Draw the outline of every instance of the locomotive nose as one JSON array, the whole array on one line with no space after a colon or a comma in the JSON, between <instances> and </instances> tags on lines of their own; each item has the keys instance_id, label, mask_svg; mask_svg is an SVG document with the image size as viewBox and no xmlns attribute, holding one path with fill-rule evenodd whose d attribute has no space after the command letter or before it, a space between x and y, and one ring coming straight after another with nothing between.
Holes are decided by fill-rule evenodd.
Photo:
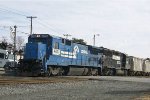
<instances>
[{"instance_id":1,"label":"locomotive nose","mask_svg":"<svg viewBox=\"0 0 150 100\"><path fill-rule=\"evenodd\" d=\"M25 55L25 59L35 59L42 60L46 53L46 45L41 43L28 43L26 44Z\"/></svg>"}]
</instances>

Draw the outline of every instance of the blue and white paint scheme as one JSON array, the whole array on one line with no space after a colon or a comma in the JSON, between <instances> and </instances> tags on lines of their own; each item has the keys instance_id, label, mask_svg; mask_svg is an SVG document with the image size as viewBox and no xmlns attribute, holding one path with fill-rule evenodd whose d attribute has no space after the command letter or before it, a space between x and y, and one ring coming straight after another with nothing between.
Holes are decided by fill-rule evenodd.
<instances>
[{"instance_id":1,"label":"blue and white paint scheme","mask_svg":"<svg viewBox=\"0 0 150 100\"><path fill-rule=\"evenodd\" d=\"M50 34L32 34L28 39L28 43L26 44L26 48L24 57L25 57L24 61L22 61L22 63L31 62L29 63L37 62L38 60L38 65L41 64L42 68L42 70L46 73L48 70L50 68L54 70L57 68L69 68L72 66L78 68L101 68L100 59L101 56L100 55L98 49L96 54L91 50L96 49L98 48L91 48L91 46L78 44L76 43L72 43L72 41L70 40L59 37L48 35ZM40 63L41 61L43 63ZM29 61L34 61L32 62ZM31 68L30 66L29 68ZM34 67L33 68L34 70Z\"/></svg>"}]
</instances>

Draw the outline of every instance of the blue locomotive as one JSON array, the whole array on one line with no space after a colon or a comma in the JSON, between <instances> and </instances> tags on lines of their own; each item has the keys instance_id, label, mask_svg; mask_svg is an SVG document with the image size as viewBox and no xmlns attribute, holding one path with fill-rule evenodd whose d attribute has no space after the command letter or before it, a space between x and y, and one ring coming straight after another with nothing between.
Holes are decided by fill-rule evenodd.
<instances>
[{"instance_id":1,"label":"blue locomotive","mask_svg":"<svg viewBox=\"0 0 150 100\"><path fill-rule=\"evenodd\" d=\"M74 43L70 40L54 36L47 34L31 34L28 39L28 43L26 43L26 45L24 53L24 59L21 59L19 62L19 71L20 73L24 73L28 72L29 75L37 75L41 74L50 76L53 75L67 75L75 73L79 73L82 75L100 75L102 70L102 54L100 48L87 45L83 45L76 43Z\"/></svg>"}]
</instances>

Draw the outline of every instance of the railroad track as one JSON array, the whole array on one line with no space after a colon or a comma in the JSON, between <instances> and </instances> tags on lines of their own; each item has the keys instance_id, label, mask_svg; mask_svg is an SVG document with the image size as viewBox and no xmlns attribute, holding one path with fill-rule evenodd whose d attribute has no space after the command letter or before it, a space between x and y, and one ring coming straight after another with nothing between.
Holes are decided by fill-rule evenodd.
<instances>
[{"instance_id":1,"label":"railroad track","mask_svg":"<svg viewBox=\"0 0 150 100\"><path fill-rule=\"evenodd\" d=\"M19 84L37 84L52 83L56 83L60 82L64 83L65 82L69 82L84 81L88 79L71 78L67 77L52 77L48 78L42 77L0 77L0 85L4 85Z\"/></svg>"}]
</instances>

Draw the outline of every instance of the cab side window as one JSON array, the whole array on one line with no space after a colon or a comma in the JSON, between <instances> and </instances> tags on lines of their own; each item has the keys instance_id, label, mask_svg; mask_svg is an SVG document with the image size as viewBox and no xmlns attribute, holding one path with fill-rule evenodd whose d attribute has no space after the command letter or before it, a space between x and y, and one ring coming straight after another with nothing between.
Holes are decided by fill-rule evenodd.
<instances>
[{"instance_id":1,"label":"cab side window","mask_svg":"<svg viewBox=\"0 0 150 100\"><path fill-rule=\"evenodd\" d=\"M62 39L62 44L65 44L65 39Z\"/></svg>"},{"instance_id":2,"label":"cab side window","mask_svg":"<svg viewBox=\"0 0 150 100\"><path fill-rule=\"evenodd\" d=\"M62 39L62 44L66 45L71 46L71 41L66 39Z\"/></svg>"},{"instance_id":3,"label":"cab side window","mask_svg":"<svg viewBox=\"0 0 150 100\"><path fill-rule=\"evenodd\" d=\"M67 40L66 41L66 45L71 46L71 41Z\"/></svg>"},{"instance_id":4,"label":"cab side window","mask_svg":"<svg viewBox=\"0 0 150 100\"><path fill-rule=\"evenodd\" d=\"M60 43L56 42L54 44L54 49L59 49L59 44Z\"/></svg>"}]
</instances>

